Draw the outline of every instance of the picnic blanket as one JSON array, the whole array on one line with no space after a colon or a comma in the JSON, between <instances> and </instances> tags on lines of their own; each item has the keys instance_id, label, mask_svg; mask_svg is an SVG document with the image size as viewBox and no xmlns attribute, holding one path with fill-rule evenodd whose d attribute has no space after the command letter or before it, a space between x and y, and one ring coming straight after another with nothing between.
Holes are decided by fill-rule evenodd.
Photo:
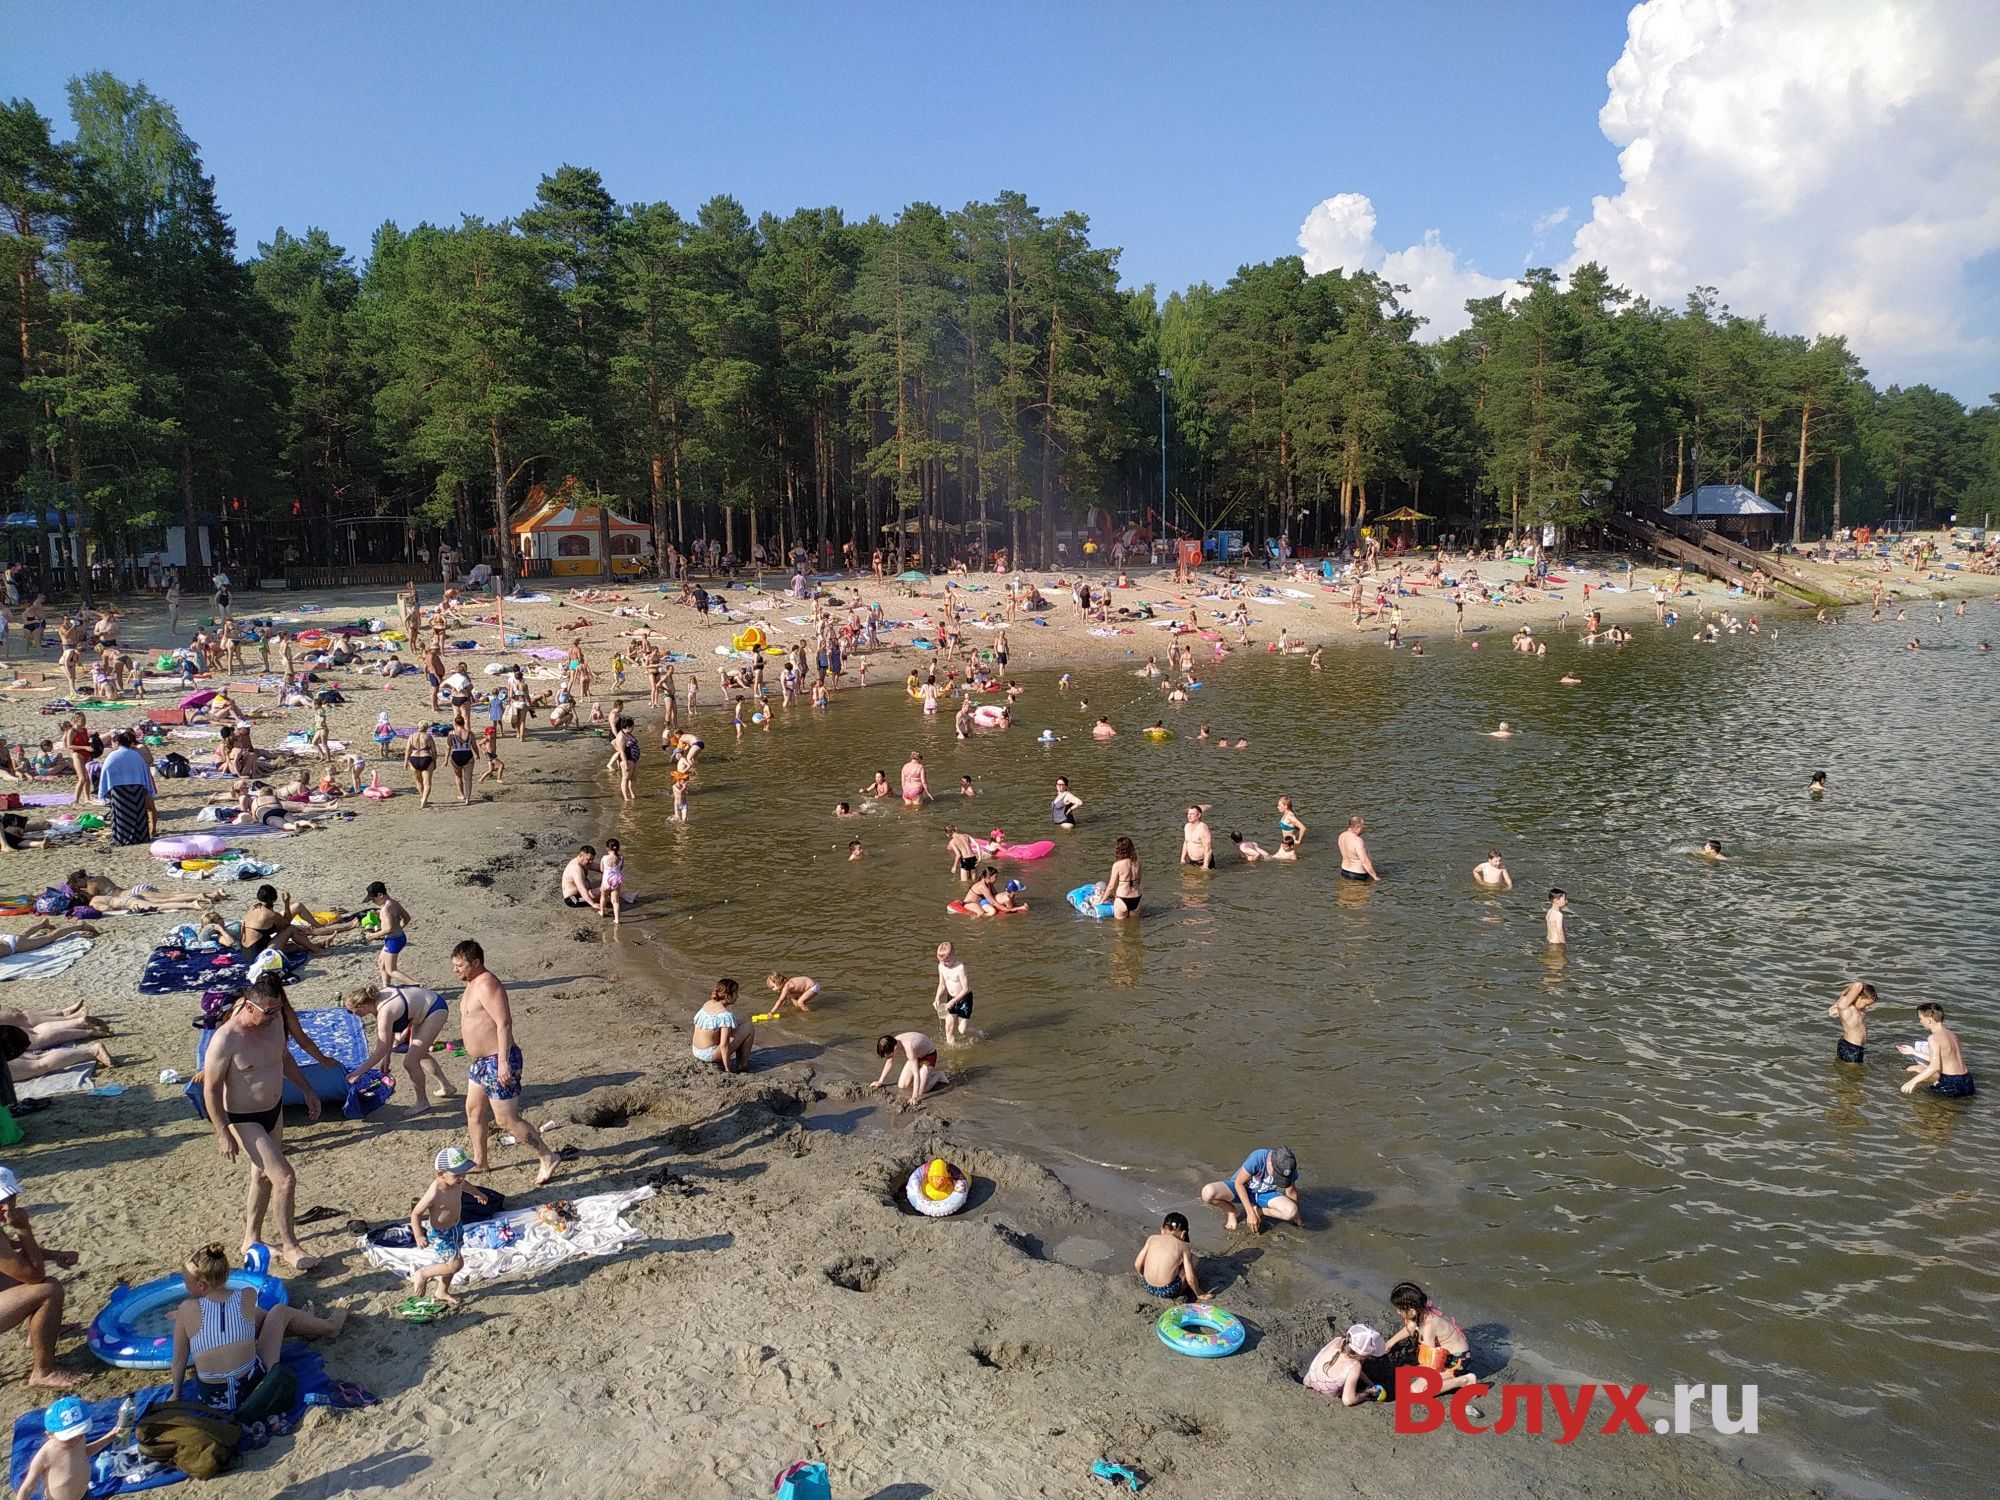
<instances>
[{"instance_id":1,"label":"picnic blanket","mask_svg":"<svg viewBox=\"0 0 2000 1500\"><path fill-rule=\"evenodd\" d=\"M44 807L73 805L75 801L74 790L58 792L34 792L21 795L20 800L23 806Z\"/></svg>"},{"instance_id":2,"label":"picnic blanket","mask_svg":"<svg viewBox=\"0 0 2000 1500\"><path fill-rule=\"evenodd\" d=\"M369 1040L360 1019L340 1006L297 1011L301 1029L326 1054L336 1059L340 1066L328 1067L309 1059L296 1042L287 1042L291 1055L320 1101L341 1103L344 1118L360 1119L389 1100L392 1084L379 1073L364 1074L360 1084L350 1087L346 1077L369 1055ZM183 1092L197 1116L206 1118L201 1084L191 1080ZM307 1100L296 1084L286 1079L280 1101L286 1106L303 1106ZM205 1029L197 1033L194 1071L199 1072L214 1033Z\"/></svg>"},{"instance_id":3,"label":"picnic blanket","mask_svg":"<svg viewBox=\"0 0 2000 1500\"><path fill-rule=\"evenodd\" d=\"M652 1186L619 1192L593 1195L573 1200L578 1220L562 1232L542 1221L536 1208L513 1209L488 1220L477 1237L468 1229L463 1253L465 1266L454 1282L458 1285L547 1270L576 1259L600 1257L616 1253L641 1238L643 1234L622 1216L631 1206L654 1195ZM435 1250L394 1248L373 1244L365 1235L357 1240L369 1263L406 1281L417 1268L437 1263Z\"/></svg>"},{"instance_id":4,"label":"picnic blanket","mask_svg":"<svg viewBox=\"0 0 2000 1500\"><path fill-rule=\"evenodd\" d=\"M249 963L238 949L223 950L213 946L190 947L168 942L154 949L147 960L138 985L141 994L156 995L228 986L245 987L249 981ZM289 984L304 967L304 958L294 957L285 960L281 977ZM54 952L61 944L41 952Z\"/></svg>"},{"instance_id":5,"label":"picnic blanket","mask_svg":"<svg viewBox=\"0 0 2000 1500\"><path fill-rule=\"evenodd\" d=\"M299 1343L287 1343L280 1359L297 1376L300 1394L292 1409L280 1418L246 1429L238 1452L248 1452L266 1445L272 1437L295 1430L311 1406L348 1409L378 1405L377 1397L357 1386L330 1378L320 1354ZM93 1459L92 1480L86 1495L92 1500L172 1485L188 1479L186 1472L149 1460L134 1447L107 1450ZM44 1438L43 1405L32 1405L13 1425L10 1452L9 1487L17 1489ZM84 1402L90 1425L85 1439L93 1441L114 1429L121 1398ZM139 1417L172 1396L169 1385L144 1388L133 1396Z\"/></svg>"},{"instance_id":6,"label":"picnic blanket","mask_svg":"<svg viewBox=\"0 0 2000 1500\"><path fill-rule=\"evenodd\" d=\"M0 982L24 979L48 979L61 975L80 962L93 946L93 939L80 935L73 935L46 947L25 953L0 955Z\"/></svg>"}]
</instances>

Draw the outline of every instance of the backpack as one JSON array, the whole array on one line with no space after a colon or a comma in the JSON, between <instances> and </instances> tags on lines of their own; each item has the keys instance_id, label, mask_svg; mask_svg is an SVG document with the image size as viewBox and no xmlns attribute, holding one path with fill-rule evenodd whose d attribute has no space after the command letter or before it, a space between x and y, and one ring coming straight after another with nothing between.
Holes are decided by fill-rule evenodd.
<instances>
[{"instance_id":1,"label":"backpack","mask_svg":"<svg viewBox=\"0 0 2000 1500\"><path fill-rule=\"evenodd\" d=\"M68 886L46 888L33 902L34 909L38 914L55 916L68 915L75 903Z\"/></svg>"},{"instance_id":2,"label":"backpack","mask_svg":"<svg viewBox=\"0 0 2000 1500\"><path fill-rule=\"evenodd\" d=\"M199 1404L167 1401L152 1408L137 1422L136 1445L146 1457L199 1479L212 1479L235 1464L242 1439L242 1427L236 1421Z\"/></svg>"},{"instance_id":3,"label":"backpack","mask_svg":"<svg viewBox=\"0 0 2000 1500\"><path fill-rule=\"evenodd\" d=\"M266 1373L248 1395L237 1404L236 1420L245 1427L287 1417L298 1403L301 1391L298 1375L291 1367L281 1363Z\"/></svg>"},{"instance_id":4,"label":"backpack","mask_svg":"<svg viewBox=\"0 0 2000 1500\"><path fill-rule=\"evenodd\" d=\"M178 752L170 752L158 758L154 768L157 775L167 779L184 779L189 776L190 764L186 757Z\"/></svg>"}]
</instances>

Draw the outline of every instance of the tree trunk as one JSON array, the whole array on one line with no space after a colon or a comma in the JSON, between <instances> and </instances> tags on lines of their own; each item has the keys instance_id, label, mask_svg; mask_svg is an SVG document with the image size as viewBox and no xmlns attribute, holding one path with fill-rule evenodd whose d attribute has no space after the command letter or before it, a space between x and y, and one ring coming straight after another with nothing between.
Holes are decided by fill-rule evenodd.
<instances>
[{"instance_id":1,"label":"tree trunk","mask_svg":"<svg viewBox=\"0 0 2000 1500\"><path fill-rule=\"evenodd\" d=\"M512 540L509 523L508 482L504 456L503 431L496 418L489 421L489 443L493 472L493 500L495 508L498 561L503 596L510 596L514 591L514 566Z\"/></svg>"},{"instance_id":2,"label":"tree trunk","mask_svg":"<svg viewBox=\"0 0 2000 1500\"><path fill-rule=\"evenodd\" d=\"M1760 415L1757 422L1752 472L1753 481L1751 489L1761 496L1763 487L1765 434L1766 426L1764 417Z\"/></svg>"},{"instance_id":3,"label":"tree trunk","mask_svg":"<svg viewBox=\"0 0 2000 1500\"><path fill-rule=\"evenodd\" d=\"M1801 415L1801 427L1794 498L1792 540L1795 547L1802 543L1805 497L1805 483L1808 471L1808 437L1813 405L1808 401L1802 404Z\"/></svg>"},{"instance_id":4,"label":"tree trunk","mask_svg":"<svg viewBox=\"0 0 2000 1500\"><path fill-rule=\"evenodd\" d=\"M1677 431L1676 442L1676 465L1673 495L1668 504L1676 503L1684 491L1686 459L1686 433Z\"/></svg>"},{"instance_id":5,"label":"tree trunk","mask_svg":"<svg viewBox=\"0 0 2000 1500\"><path fill-rule=\"evenodd\" d=\"M1841 527L1842 491L1842 467L1843 455L1837 452L1835 458L1832 522L1832 530L1836 538Z\"/></svg>"},{"instance_id":6,"label":"tree trunk","mask_svg":"<svg viewBox=\"0 0 2000 1500\"><path fill-rule=\"evenodd\" d=\"M600 557L600 576L609 582L614 576L611 551L612 535L609 506L600 492L597 497L598 525L598 545Z\"/></svg>"}]
</instances>

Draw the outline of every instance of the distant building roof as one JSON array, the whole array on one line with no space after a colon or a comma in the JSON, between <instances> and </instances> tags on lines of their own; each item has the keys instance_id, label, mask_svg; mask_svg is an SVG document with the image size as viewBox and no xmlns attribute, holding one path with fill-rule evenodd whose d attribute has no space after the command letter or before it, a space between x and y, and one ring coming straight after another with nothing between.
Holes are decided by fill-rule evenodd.
<instances>
[{"instance_id":1,"label":"distant building roof","mask_svg":"<svg viewBox=\"0 0 2000 1500\"><path fill-rule=\"evenodd\" d=\"M1703 485L1692 495L1683 495L1667 512L1673 516L1688 516L1697 514L1696 503L1698 499L1698 515L1708 517L1775 516L1784 514L1782 508L1767 501L1743 485Z\"/></svg>"}]
</instances>

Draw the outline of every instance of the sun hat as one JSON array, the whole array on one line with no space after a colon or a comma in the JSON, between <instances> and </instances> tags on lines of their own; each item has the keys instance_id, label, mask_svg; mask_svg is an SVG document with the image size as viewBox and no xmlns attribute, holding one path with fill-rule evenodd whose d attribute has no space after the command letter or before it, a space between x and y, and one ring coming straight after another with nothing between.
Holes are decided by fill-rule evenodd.
<instances>
[{"instance_id":1,"label":"sun hat","mask_svg":"<svg viewBox=\"0 0 2000 1500\"><path fill-rule=\"evenodd\" d=\"M434 1158L434 1169L440 1173L459 1176L466 1175L474 1165L473 1159L460 1148L453 1146L441 1149Z\"/></svg>"},{"instance_id":2,"label":"sun hat","mask_svg":"<svg viewBox=\"0 0 2000 1500\"><path fill-rule=\"evenodd\" d=\"M1356 1355L1362 1357L1376 1357L1384 1354L1386 1347L1384 1337L1372 1326L1357 1322L1346 1330L1345 1337L1348 1348Z\"/></svg>"},{"instance_id":3,"label":"sun hat","mask_svg":"<svg viewBox=\"0 0 2000 1500\"><path fill-rule=\"evenodd\" d=\"M44 1428L48 1436L60 1440L64 1440L82 1436L88 1431L89 1419L83 1402L76 1396L65 1396L52 1404L44 1413Z\"/></svg>"}]
</instances>

